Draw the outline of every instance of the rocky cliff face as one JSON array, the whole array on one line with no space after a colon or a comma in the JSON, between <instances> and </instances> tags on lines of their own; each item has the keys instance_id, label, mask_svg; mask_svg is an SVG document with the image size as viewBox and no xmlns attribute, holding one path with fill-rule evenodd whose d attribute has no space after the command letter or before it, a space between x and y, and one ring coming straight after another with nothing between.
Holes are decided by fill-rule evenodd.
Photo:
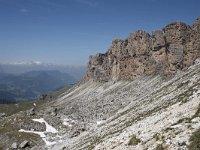
<instances>
[{"instance_id":1,"label":"rocky cliff face","mask_svg":"<svg viewBox=\"0 0 200 150\"><path fill-rule=\"evenodd\" d=\"M194 24L191 26L184 24L186 23L178 22L172 23L168 25L161 30L157 30L152 33L152 36L144 31L140 30L134 33L131 33L129 37L125 40L121 40L117 39L112 41L112 45L110 49L104 54L98 54L94 56L90 56L87 72L84 81L92 80L97 81L120 80L131 80L135 79L140 76L144 75L155 74L161 74L166 76L170 76L174 74L179 70L183 70L187 68L194 63L195 59L200 56L200 17L198 17Z\"/></svg>"}]
</instances>

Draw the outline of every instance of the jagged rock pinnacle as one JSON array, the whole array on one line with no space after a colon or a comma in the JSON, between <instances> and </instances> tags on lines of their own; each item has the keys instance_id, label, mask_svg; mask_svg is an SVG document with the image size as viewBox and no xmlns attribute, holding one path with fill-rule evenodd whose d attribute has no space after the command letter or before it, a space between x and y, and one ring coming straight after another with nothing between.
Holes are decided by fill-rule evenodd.
<instances>
[{"instance_id":1,"label":"jagged rock pinnacle","mask_svg":"<svg viewBox=\"0 0 200 150\"><path fill-rule=\"evenodd\" d=\"M104 54L98 54L94 56L90 56L88 66L87 73L84 79L85 81L92 80L97 81L120 80L133 80L140 76L144 75L155 74L161 74L165 76L170 76L174 74L179 70L183 70L187 68L193 64L196 58L200 57L200 17L198 17L194 24L191 26L185 24L181 22L175 22L170 24L166 26L161 30L154 31L151 35L141 30L131 34L128 38L124 40L118 39L112 41L112 45L110 49Z\"/></svg>"}]
</instances>

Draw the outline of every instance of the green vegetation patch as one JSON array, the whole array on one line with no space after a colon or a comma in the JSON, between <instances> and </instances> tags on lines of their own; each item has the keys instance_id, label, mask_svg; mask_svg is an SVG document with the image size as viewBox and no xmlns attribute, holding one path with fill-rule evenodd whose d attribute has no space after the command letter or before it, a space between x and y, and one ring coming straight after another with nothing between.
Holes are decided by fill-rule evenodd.
<instances>
[{"instance_id":1,"label":"green vegetation patch","mask_svg":"<svg viewBox=\"0 0 200 150\"><path fill-rule=\"evenodd\" d=\"M140 139L139 139L134 135L133 134L128 143L129 146L138 145L136 144L140 143Z\"/></svg>"},{"instance_id":2,"label":"green vegetation patch","mask_svg":"<svg viewBox=\"0 0 200 150\"><path fill-rule=\"evenodd\" d=\"M21 111L25 111L30 109L34 107L36 109L40 106L44 104L46 101L43 101L39 100L41 101L31 102L26 102L15 104L0 104L0 113L4 113L7 115L5 116L10 116L17 113ZM36 105L35 107L33 104L34 102Z\"/></svg>"},{"instance_id":3,"label":"green vegetation patch","mask_svg":"<svg viewBox=\"0 0 200 150\"><path fill-rule=\"evenodd\" d=\"M196 112L192 117L192 119L198 117L200 117L200 103Z\"/></svg>"},{"instance_id":4,"label":"green vegetation patch","mask_svg":"<svg viewBox=\"0 0 200 150\"><path fill-rule=\"evenodd\" d=\"M194 132L190 138L190 144L188 148L190 149L188 150L200 150L200 129L199 129L195 132Z\"/></svg>"},{"instance_id":5,"label":"green vegetation patch","mask_svg":"<svg viewBox=\"0 0 200 150\"><path fill-rule=\"evenodd\" d=\"M163 146L161 145L163 144L158 144L155 149L156 150L164 150Z\"/></svg>"}]
</instances>

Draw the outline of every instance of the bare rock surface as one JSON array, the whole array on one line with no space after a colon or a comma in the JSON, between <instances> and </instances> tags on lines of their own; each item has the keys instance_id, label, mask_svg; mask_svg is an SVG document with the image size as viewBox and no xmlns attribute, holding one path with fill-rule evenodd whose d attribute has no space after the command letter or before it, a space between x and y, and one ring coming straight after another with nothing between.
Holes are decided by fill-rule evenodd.
<instances>
[{"instance_id":1,"label":"bare rock surface","mask_svg":"<svg viewBox=\"0 0 200 150\"><path fill-rule=\"evenodd\" d=\"M98 54L94 56L90 56L87 72L85 79L86 81L91 80L98 81L121 80L132 80L144 75L156 74L160 74L166 76L171 76L175 74L178 70L183 70L187 68L194 63L194 62L200 55L200 19L198 18L192 26L187 25L181 22L175 22L170 24L166 26L161 30L154 31L151 35L141 30L135 32L130 34L128 38L124 40L118 39L112 41L112 45L108 51L104 54Z\"/></svg>"}]
</instances>

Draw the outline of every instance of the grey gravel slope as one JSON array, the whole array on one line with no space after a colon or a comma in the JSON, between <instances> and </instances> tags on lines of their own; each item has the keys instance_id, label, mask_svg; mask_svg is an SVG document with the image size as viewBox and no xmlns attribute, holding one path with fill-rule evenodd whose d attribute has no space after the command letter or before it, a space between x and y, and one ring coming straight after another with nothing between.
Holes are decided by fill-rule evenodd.
<instances>
[{"instance_id":1,"label":"grey gravel slope","mask_svg":"<svg viewBox=\"0 0 200 150\"><path fill-rule=\"evenodd\" d=\"M59 108L59 113L63 116L60 118L69 118L74 121L76 125L70 126L69 132L62 133L62 142L48 148L51 149L61 149L64 147L71 150L84 149L154 149L159 146L166 147L169 149L186 149L189 144L189 138L193 132L200 127L200 118L194 114L198 111L200 99L200 66L197 60L195 65L183 72L178 72L175 77L169 80L164 80L159 76L145 76L131 82L129 81L109 82L105 83L89 82L80 85L61 95L54 103L53 106ZM129 143L133 136L138 140L137 144L131 144ZM78 131L77 136L70 136L74 131Z\"/></svg>"}]
</instances>

